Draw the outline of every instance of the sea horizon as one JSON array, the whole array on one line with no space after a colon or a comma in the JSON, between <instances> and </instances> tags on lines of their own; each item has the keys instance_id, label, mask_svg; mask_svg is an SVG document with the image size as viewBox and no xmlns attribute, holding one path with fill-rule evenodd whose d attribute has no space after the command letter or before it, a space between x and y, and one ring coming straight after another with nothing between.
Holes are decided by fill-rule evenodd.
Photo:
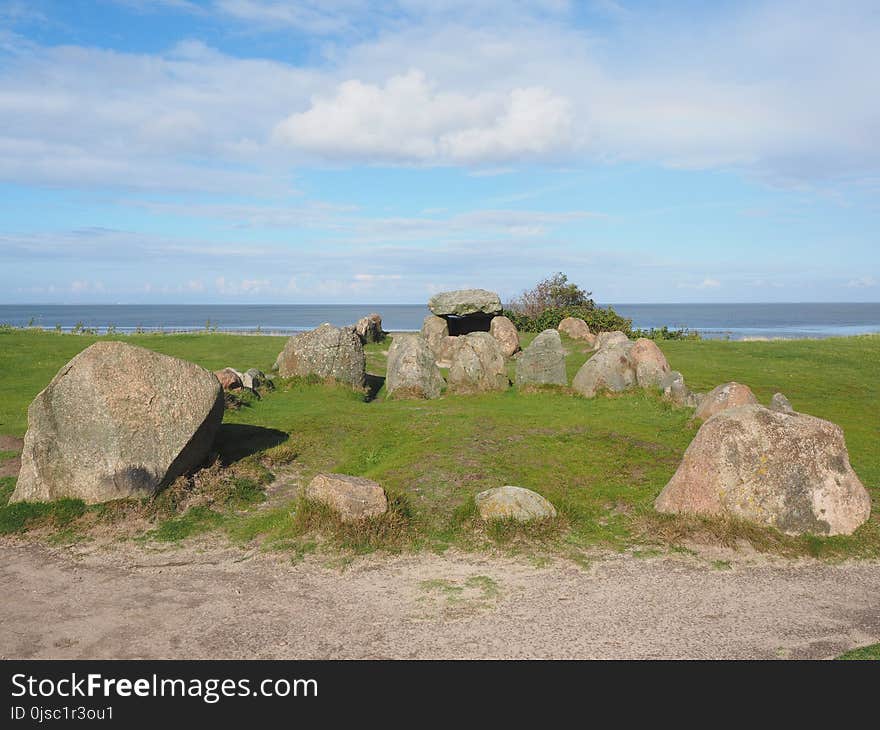
<instances>
[{"instance_id":1,"label":"sea horizon","mask_svg":"<svg viewBox=\"0 0 880 730\"><path fill-rule=\"evenodd\" d=\"M425 304L53 304L26 303L0 305L0 323L18 327L32 326L69 332L80 326L105 334L109 327L121 334L137 332L188 332L208 330L235 333L286 334L309 330L324 322L340 326L352 324L365 315L378 311L387 331L417 331L429 311ZM666 327L694 331L707 338L747 339L752 338L815 338L880 333L880 302L664 303L620 303L603 304L633 321L633 327L643 329Z\"/></svg>"}]
</instances>

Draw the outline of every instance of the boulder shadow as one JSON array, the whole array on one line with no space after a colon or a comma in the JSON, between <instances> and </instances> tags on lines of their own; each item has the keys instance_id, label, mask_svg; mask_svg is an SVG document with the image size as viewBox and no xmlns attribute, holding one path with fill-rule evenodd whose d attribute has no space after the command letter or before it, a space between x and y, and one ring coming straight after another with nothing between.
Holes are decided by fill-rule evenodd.
<instances>
[{"instance_id":1,"label":"boulder shadow","mask_svg":"<svg viewBox=\"0 0 880 730\"><path fill-rule=\"evenodd\" d=\"M220 456L222 463L228 465L251 455L282 444L289 439L289 434L279 430L257 426L242 424L222 423L214 440L214 449Z\"/></svg>"},{"instance_id":2,"label":"boulder shadow","mask_svg":"<svg viewBox=\"0 0 880 730\"><path fill-rule=\"evenodd\" d=\"M365 401L370 402L376 399L385 382L386 378L383 376L375 375L367 373L365 377L365 384L366 390Z\"/></svg>"}]
</instances>

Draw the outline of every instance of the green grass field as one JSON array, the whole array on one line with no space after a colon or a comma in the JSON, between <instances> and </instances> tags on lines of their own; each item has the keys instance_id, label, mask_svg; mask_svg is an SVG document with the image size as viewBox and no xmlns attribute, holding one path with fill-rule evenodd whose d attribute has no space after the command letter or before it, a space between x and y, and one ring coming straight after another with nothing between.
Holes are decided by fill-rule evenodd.
<instances>
[{"instance_id":1,"label":"green grass field","mask_svg":"<svg viewBox=\"0 0 880 730\"><path fill-rule=\"evenodd\" d=\"M304 503L265 509L240 505L217 518L203 513L174 515L174 524L157 527L168 540L206 530L225 530L234 539L267 541L302 554L328 535L347 548L440 549L453 545L471 550L500 543L511 549L576 556L595 546L623 549L635 545L675 546L687 538L730 544L745 538L759 549L832 558L880 555L880 523L876 514L880 491L880 337L867 336L816 341L735 342L686 340L660 343L672 367L681 371L692 389L706 390L731 379L749 384L764 404L777 389L785 393L797 410L832 420L843 427L854 468L871 493L875 507L870 521L849 538L786 537L774 531L729 521L659 516L652 511L652 502L676 468L695 431L689 411L675 408L653 394L641 392L587 400L566 390L446 397L433 401L386 401L382 389L372 401L343 387L297 381L284 382L279 389L226 414L220 444L226 459L237 459L262 446L275 448L289 434L284 447L304 480L325 469L379 480L393 498L392 517L355 535ZM98 338L9 329L0 333L0 434L24 435L28 403L66 361ZM268 372L285 341L281 337L206 334L148 335L116 338L193 361L211 369L258 367ZM473 494L504 483L524 486L542 493L556 505L561 515L555 523L533 530L501 525L486 531L474 518ZM383 376L388 342L367 347L369 373ZM577 343L567 340L570 379L588 356ZM260 434L281 434L262 443Z\"/></svg>"}]
</instances>

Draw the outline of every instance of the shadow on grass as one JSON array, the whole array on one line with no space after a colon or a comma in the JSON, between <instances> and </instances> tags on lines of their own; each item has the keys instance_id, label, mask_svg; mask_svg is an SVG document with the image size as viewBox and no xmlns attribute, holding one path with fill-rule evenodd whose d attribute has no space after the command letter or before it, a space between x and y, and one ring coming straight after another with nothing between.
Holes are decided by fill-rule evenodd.
<instances>
[{"instance_id":1,"label":"shadow on grass","mask_svg":"<svg viewBox=\"0 0 880 730\"><path fill-rule=\"evenodd\" d=\"M227 465L241 460L251 455L279 445L287 441L290 435L280 430L251 425L225 423L220 425L214 444L214 448L219 454L223 463Z\"/></svg>"},{"instance_id":2,"label":"shadow on grass","mask_svg":"<svg viewBox=\"0 0 880 730\"><path fill-rule=\"evenodd\" d=\"M375 400L384 384L386 379L384 376L375 375L367 373L365 377L365 383L367 391L365 399L368 402Z\"/></svg>"}]
</instances>

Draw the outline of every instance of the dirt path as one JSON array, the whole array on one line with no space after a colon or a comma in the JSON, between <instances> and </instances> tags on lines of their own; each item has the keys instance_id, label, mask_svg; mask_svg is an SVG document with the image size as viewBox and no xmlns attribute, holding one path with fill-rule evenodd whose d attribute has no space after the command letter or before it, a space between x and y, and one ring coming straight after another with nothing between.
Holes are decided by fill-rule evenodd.
<instances>
[{"instance_id":1,"label":"dirt path","mask_svg":"<svg viewBox=\"0 0 880 730\"><path fill-rule=\"evenodd\" d=\"M737 556L730 569L705 557L680 556L643 559L627 556L602 557L586 570L564 562L543 569L512 560L455 554L363 558L343 569L327 567L327 558L310 557L295 566L285 559L203 543L158 551L124 543L111 548L64 550L8 541L1 544L3 559L0 569L0 658L460 658L544 657L573 658L719 658L832 657L852 647L880 641L880 563L856 562L832 566L811 561L789 562Z\"/></svg>"}]
</instances>

